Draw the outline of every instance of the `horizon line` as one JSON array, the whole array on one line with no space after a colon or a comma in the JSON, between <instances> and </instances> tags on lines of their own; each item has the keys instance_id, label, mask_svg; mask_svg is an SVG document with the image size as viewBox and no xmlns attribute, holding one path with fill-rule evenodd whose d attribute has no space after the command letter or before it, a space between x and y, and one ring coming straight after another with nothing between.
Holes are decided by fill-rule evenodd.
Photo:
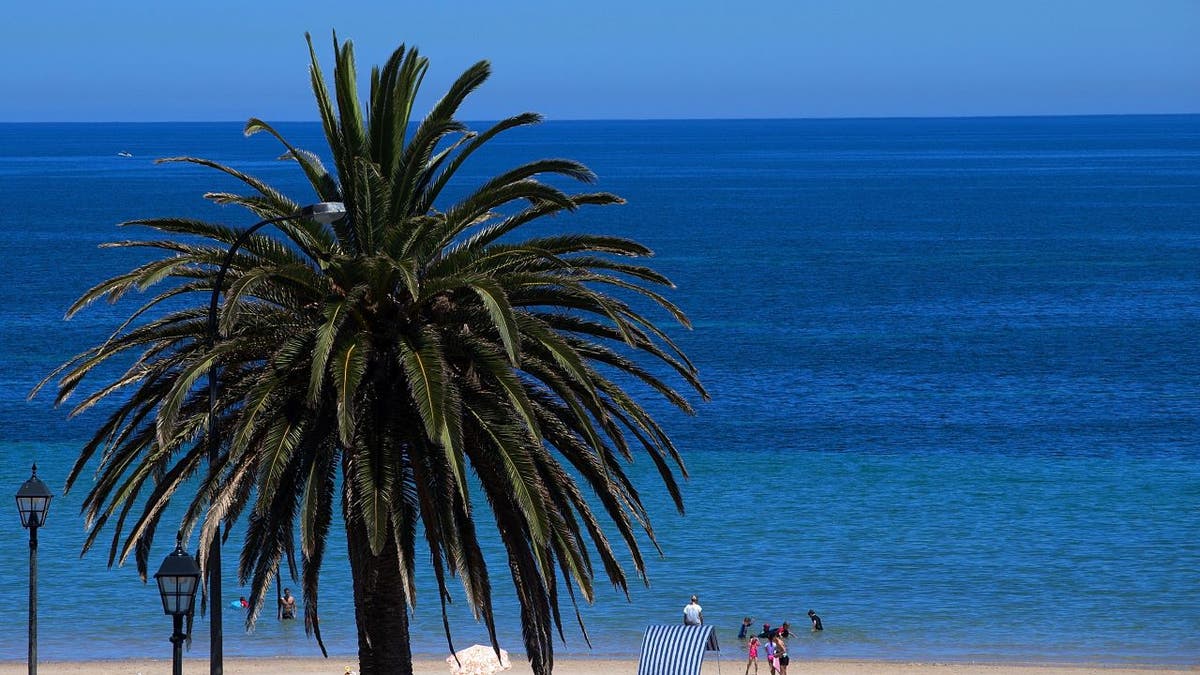
<instances>
[{"instance_id":1,"label":"horizon line","mask_svg":"<svg viewBox=\"0 0 1200 675\"><path fill-rule=\"evenodd\" d=\"M1058 113L1036 114L979 114L957 115L861 115L855 116L759 117L656 117L638 118L634 117L592 118L573 117L557 118L543 117L542 122L689 122L716 121L827 121L932 120L1003 119L1072 118L1090 117L1183 117L1200 115L1200 111L1185 112L1121 113ZM127 124L132 125L147 124L245 124L247 120L223 119L204 120L90 120L58 121L0 120L0 124L19 125L58 124L62 125L79 124ZM322 123L320 119L289 119L271 121L270 124L285 124ZM495 122L502 118L490 119L470 119L463 122Z\"/></svg>"}]
</instances>

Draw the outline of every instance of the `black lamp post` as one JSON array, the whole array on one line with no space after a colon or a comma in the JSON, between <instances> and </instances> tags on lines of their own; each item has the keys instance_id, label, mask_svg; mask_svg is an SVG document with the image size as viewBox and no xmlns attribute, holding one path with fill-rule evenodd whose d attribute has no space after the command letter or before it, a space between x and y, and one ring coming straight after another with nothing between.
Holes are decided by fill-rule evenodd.
<instances>
[{"instance_id":1,"label":"black lamp post","mask_svg":"<svg viewBox=\"0 0 1200 675\"><path fill-rule=\"evenodd\" d=\"M182 548L182 532L177 537L177 547L163 562L155 576L165 613L173 617L173 633L170 640L173 646L173 660L172 671L173 675L182 675L182 645L187 636L183 630L183 619L193 613L195 596L199 584L200 570L194 559Z\"/></svg>"},{"instance_id":2,"label":"black lamp post","mask_svg":"<svg viewBox=\"0 0 1200 675\"><path fill-rule=\"evenodd\" d=\"M227 251L216 276L210 303L207 325L210 349L215 348L219 330L217 317L219 298L223 289L225 276L236 252L255 232L269 224L274 224L289 220L308 218L324 224L331 223L344 217L346 213L344 204L340 202L320 202L300 209L292 214L262 220L240 233ZM217 527L209 549L207 571L209 583L210 629L210 675L223 675L223 638L220 539L220 531ZM219 455L220 442L218 438L216 368L215 363L208 373L209 416L208 421L208 460L211 472L215 466Z\"/></svg>"},{"instance_id":3,"label":"black lamp post","mask_svg":"<svg viewBox=\"0 0 1200 675\"><path fill-rule=\"evenodd\" d=\"M22 526L28 529L30 538L28 640L28 675L37 675L37 549L38 545L37 532L38 528L44 525L52 495L48 488L36 475L36 464L33 464L31 477L25 481L15 495Z\"/></svg>"}]
</instances>

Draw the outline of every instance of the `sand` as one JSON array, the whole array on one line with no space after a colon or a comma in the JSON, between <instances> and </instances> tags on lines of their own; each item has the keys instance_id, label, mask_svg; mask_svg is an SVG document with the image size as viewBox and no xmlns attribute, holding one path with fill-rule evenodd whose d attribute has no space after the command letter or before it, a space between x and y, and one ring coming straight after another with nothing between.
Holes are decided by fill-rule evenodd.
<instances>
[{"instance_id":1,"label":"sand","mask_svg":"<svg viewBox=\"0 0 1200 675\"><path fill-rule=\"evenodd\" d=\"M1200 667L1024 664L896 663L873 661L792 661L788 675L1084 675L1090 673L1105 675L1137 675L1193 673L1200 672ZM342 675L347 665L357 669L357 664L344 659L296 658L226 658L224 672L230 675L305 675L309 674ZM165 675L171 672L170 659L130 659L126 660L69 662L57 661L39 662L39 672L48 675ZM636 675L637 663L633 660L558 659L554 671L558 675ZM743 675L745 662L706 661L701 675ZM438 660L419 660L413 671L418 675L447 675L449 671L446 662ZM209 672L207 660L184 657L184 675L204 675ZM27 674L27 665L22 661L0 663L0 675ZM510 675L530 675L531 671L526 662L514 662ZM759 675L769 675L770 670L760 663Z\"/></svg>"}]
</instances>

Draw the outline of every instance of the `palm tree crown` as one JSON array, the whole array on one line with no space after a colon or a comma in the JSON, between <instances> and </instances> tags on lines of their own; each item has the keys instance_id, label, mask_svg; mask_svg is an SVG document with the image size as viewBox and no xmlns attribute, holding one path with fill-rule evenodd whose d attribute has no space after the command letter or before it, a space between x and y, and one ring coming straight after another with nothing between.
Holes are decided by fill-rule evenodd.
<instances>
[{"instance_id":1,"label":"palm tree crown","mask_svg":"<svg viewBox=\"0 0 1200 675\"><path fill-rule=\"evenodd\" d=\"M516 115L475 134L454 117L463 100L489 77L486 61L467 69L419 123L410 116L428 62L403 45L372 75L366 112L358 99L352 44L335 40L334 90L331 97L310 39L312 84L334 168L331 173L315 154L293 146L269 124L252 118L245 132L274 135L305 174L319 200L344 202L348 217L327 226L306 218L280 221L274 233L256 232L230 261L216 340L208 340L205 306L179 301L213 293L219 264L240 230L193 219L157 218L129 221L165 234L163 239L115 242L110 247L150 247L161 255L84 293L70 313L104 296L115 301L132 290L159 289L108 339L55 370L61 403L97 365L123 358L133 362L122 374L81 399L73 413L128 390L82 451L66 483L69 490L87 464L98 463L98 476L84 502L91 547L105 523L113 521L109 564L134 557L144 577L151 542L168 500L197 485L182 520L185 531L201 528L201 561L217 529L246 517L238 576L252 587L252 623L281 564L300 565L306 623L320 640L318 579L338 498L347 534L363 672L411 672L406 609L416 602L416 561L428 555L445 615L449 576L460 578L468 604L495 640L490 575L476 532L480 505L490 512L503 543L522 612L523 640L535 673L551 671L553 630L561 632L560 579L571 602L593 600L593 552L611 583L626 590L627 577L602 526L601 511L626 544L637 575L645 576L637 531L654 540L649 517L621 461L645 451L682 512L675 472L687 474L668 435L627 389L636 382L690 413L689 402L656 372L660 363L704 398L694 366L641 308L660 307L685 326L684 314L655 289L671 282L635 260L651 252L628 238L569 233L521 239L520 228L543 217L622 200L605 192L567 193L542 180L549 175L590 184L594 174L577 162L552 158L516 166L476 186L450 204L443 195L463 163L501 132L540 121L536 114ZM250 175L209 160L181 156L161 161L202 164L241 180L249 194L209 193L215 203L239 205L261 219L287 217L299 208L290 198ZM212 371L218 379L219 458L210 471L205 457L208 400L198 381Z\"/></svg>"}]
</instances>

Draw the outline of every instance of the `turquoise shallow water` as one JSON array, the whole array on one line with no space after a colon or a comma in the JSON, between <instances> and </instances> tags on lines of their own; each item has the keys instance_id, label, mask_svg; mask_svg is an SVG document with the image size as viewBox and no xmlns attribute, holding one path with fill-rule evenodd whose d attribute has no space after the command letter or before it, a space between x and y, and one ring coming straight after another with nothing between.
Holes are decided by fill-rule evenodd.
<instances>
[{"instance_id":1,"label":"turquoise shallow water","mask_svg":"<svg viewBox=\"0 0 1200 675\"><path fill-rule=\"evenodd\" d=\"M664 557L649 556L650 586L632 585L628 599L600 581L595 605L581 609L593 647L589 652L568 610L564 654L633 655L647 622L675 622L687 597L696 592L729 648L743 614L776 624L816 608L828 630L799 636L791 648L806 658L1200 663L1200 511L1200 346L1200 117L1179 117L910 120L552 123L510 137L470 175L479 179L520 158L567 155L587 162L629 205L547 223L547 227L632 234L660 252L656 265L680 285L673 298L692 316L697 330L678 335L715 398L693 418L666 416L689 465L686 517L676 515L643 462L638 464ZM25 401L29 388L54 365L104 334L123 310L99 307L68 323L60 319L67 304L92 283L130 262L94 246L123 235L112 224L139 216L171 214L248 219L205 207L199 194L223 185L207 172L152 165L147 158L192 153L228 161L298 191L299 184L263 139L242 139L235 125L0 125L0 169L8 202L0 326L0 485L19 486L34 459L58 496L40 550L42 659L166 654L170 626L151 587L142 585L131 568L107 569L101 546L81 559L80 494L61 495L62 478L94 416L69 422L44 399ZM0 528L0 659L24 658L27 542L13 507L8 527ZM264 619L252 635L236 630L237 613L226 611L228 654L316 654L300 627ZM322 623L333 654L354 652L348 573L333 559L323 575ZM427 579L414 616L414 650L435 655L445 651L436 598ZM517 612L506 586L496 583L503 647L520 652ZM458 605L452 620L458 647L482 640L482 631ZM291 125L299 144L316 148L316 125ZM206 653L203 618L192 653ZM242 592L228 574L226 596Z\"/></svg>"}]
</instances>

